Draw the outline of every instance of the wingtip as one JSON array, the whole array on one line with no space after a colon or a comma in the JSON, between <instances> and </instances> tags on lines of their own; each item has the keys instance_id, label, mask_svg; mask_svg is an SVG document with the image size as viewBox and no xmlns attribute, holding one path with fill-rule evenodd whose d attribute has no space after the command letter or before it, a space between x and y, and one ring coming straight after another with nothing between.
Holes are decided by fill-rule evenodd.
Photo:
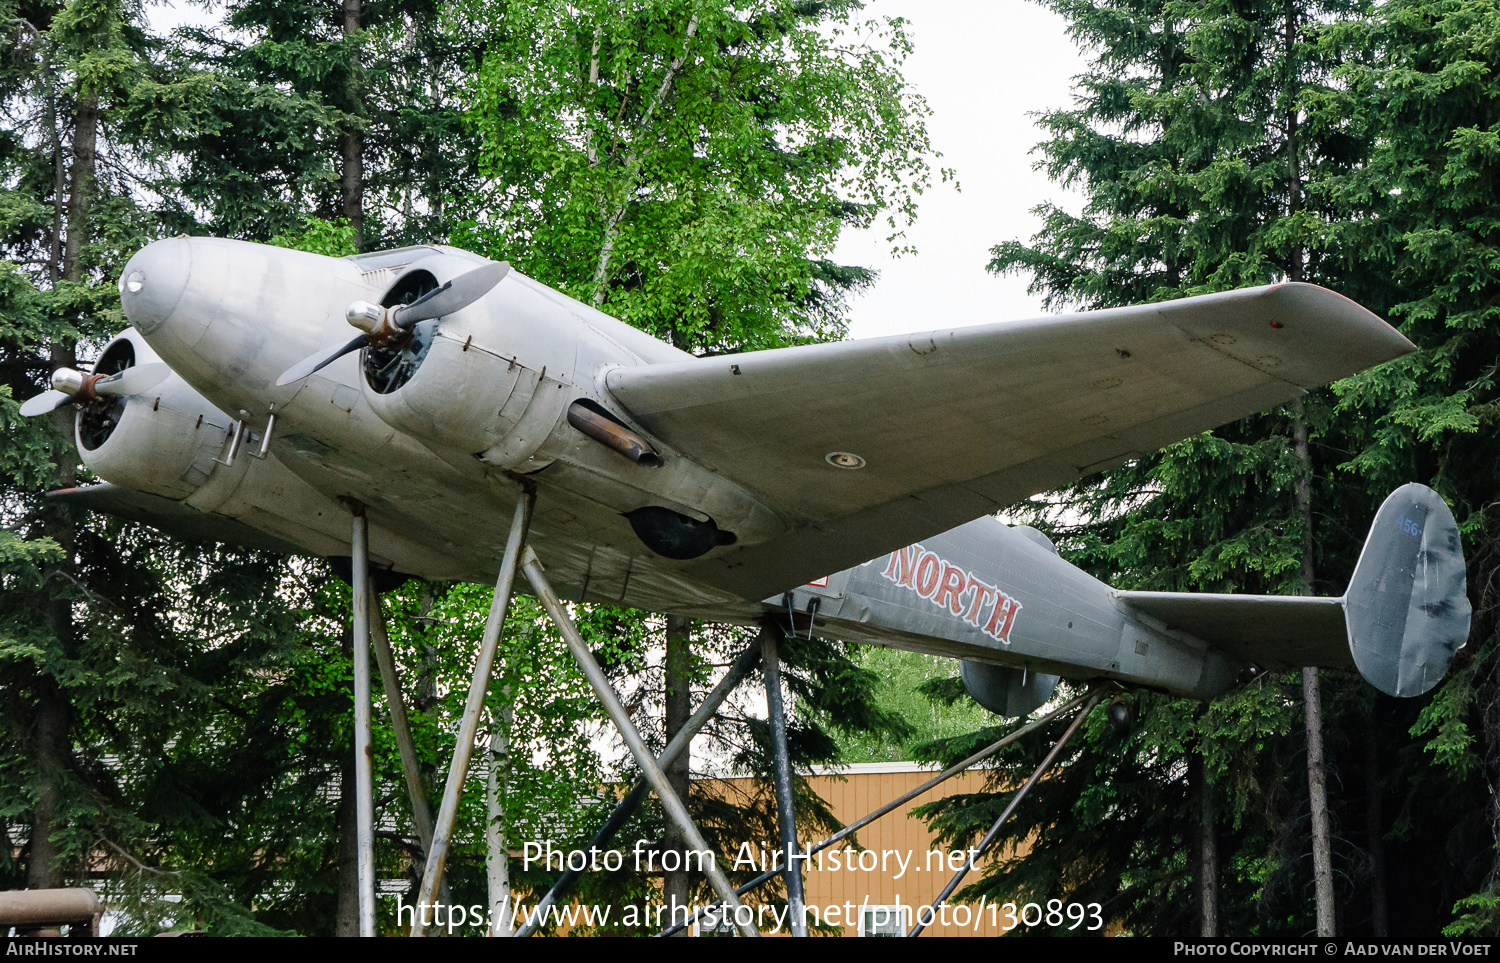
<instances>
[{"instance_id":1,"label":"wingtip","mask_svg":"<svg viewBox=\"0 0 1500 963\"><path fill-rule=\"evenodd\" d=\"M1418 347L1376 313L1343 294L1313 283L1288 281L1266 286L1264 291L1278 307L1278 316L1285 312L1287 322L1316 321L1324 343L1338 346L1336 352L1325 358L1325 368L1309 383L1301 383L1302 387L1309 388L1345 377L1415 352Z\"/></svg>"}]
</instances>

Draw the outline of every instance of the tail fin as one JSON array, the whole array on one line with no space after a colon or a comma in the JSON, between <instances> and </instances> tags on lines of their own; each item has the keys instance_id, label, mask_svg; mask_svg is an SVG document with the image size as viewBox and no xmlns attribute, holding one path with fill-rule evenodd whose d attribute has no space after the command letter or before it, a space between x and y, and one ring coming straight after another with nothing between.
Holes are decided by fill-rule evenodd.
<instances>
[{"instance_id":1,"label":"tail fin","mask_svg":"<svg viewBox=\"0 0 1500 963\"><path fill-rule=\"evenodd\" d=\"M1367 681L1386 694L1409 697L1423 694L1441 681L1455 653L1466 643L1472 610L1466 594L1465 564L1458 530L1452 513L1441 497L1425 486L1410 483L1390 494L1377 514L1343 601L1350 648L1357 668Z\"/></svg>"},{"instance_id":2,"label":"tail fin","mask_svg":"<svg viewBox=\"0 0 1500 963\"><path fill-rule=\"evenodd\" d=\"M1409 697L1426 693L1442 679L1455 653L1467 640L1471 610L1466 594L1465 570L1459 534L1451 511L1436 493L1422 485L1409 484L1390 494L1378 512L1344 598L1114 591L1116 597L1170 629L1179 630L1229 652L1235 659L1273 669L1307 666L1333 667L1354 664L1366 680L1386 694Z\"/></svg>"}]
</instances>

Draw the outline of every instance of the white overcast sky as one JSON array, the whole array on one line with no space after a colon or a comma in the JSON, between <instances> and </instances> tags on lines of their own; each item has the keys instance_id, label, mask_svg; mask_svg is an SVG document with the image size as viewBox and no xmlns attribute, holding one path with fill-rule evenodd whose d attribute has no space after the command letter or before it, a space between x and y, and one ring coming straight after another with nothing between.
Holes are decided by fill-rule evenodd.
<instances>
[{"instance_id":1,"label":"white overcast sky","mask_svg":"<svg viewBox=\"0 0 1500 963\"><path fill-rule=\"evenodd\" d=\"M1070 79L1082 72L1085 60L1065 33L1064 20L1029 0L867 0L866 14L904 17L916 49L903 68L906 78L934 111L927 124L933 147L943 155L936 165L955 169L959 186L939 184L921 198L918 220L905 239L918 253L893 259L882 229L845 233L834 259L878 269L880 281L852 304L851 335L865 337L1036 316L1043 313L1038 300L1026 294L1027 278L994 278L985 272L989 249L1000 241L1029 238L1040 225L1030 208L1047 199L1076 211L1080 200L1032 169L1032 149L1042 137L1029 113L1070 105ZM152 25L162 32L184 23L212 24L219 16L185 0L151 6Z\"/></svg>"},{"instance_id":2,"label":"white overcast sky","mask_svg":"<svg viewBox=\"0 0 1500 963\"><path fill-rule=\"evenodd\" d=\"M906 18L915 49L902 71L934 112L927 122L933 147L944 155L939 163L955 170L960 190L943 184L923 195L916 224L907 234L918 253L893 259L879 229L845 235L837 249L836 260L878 268L881 280L853 306L851 335L865 337L1042 315L1039 300L1026 294L1026 277L995 278L984 271L991 246L1006 240L1030 238L1041 222L1029 211L1045 199L1077 212L1081 201L1033 169L1032 149L1042 136L1029 113L1071 105L1070 82L1084 70L1085 60L1066 35L1064 19L1027 0L875 0L866 12Z\"/></svg>"}]
</instances>

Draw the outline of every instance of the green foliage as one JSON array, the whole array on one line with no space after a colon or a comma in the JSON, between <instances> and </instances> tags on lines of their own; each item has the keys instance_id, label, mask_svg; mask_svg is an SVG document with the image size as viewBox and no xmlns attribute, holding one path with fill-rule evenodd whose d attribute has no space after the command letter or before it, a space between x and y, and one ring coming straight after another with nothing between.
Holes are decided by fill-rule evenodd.
<instances>
[{"instance_id":1,"label":"green foliage","mask_svg":"<svg viewBox=\"0 0 1500 963\"><path fill-rule=\"evenodd\" d=\"M200 105L194 126L182 129L171 144L182 160L173 194L182 206L174 213L186 226L198 217L206 233L260 240L299 233L307 216L354 226L342 179L347 134L357 134L360 158L358 248L368 250L446 239L472 192L478 190L475 141L463 123L461 88L471 74L473 53L465 38L444 28L444 4L427 0L398 4L360 4L359 30L347 34L341 6L310 7L295 0L237 0L226 5L225 30L183 30L174 57L187 68L211 74L213 87Z\"/></svg>"},{"instance_id":2,"label":"green foliage","mask_svg":"<svg viewBox=\"0 0 1500 963\"><path fill-rule=\"evenodd\" d=\"M1449 497L1466 540L1477 616L1473 641L1444 685L1416 706L1374 699L1359 681L1325 671L1323 733L1331 759L1341 933L1369 932L1373 836L1383 836L1393 933L1429 934L1447 923L1455 900L1485 882L1481 894L1458 905L1464 932L1488 932L1495 875L1483 772L1493 780L1495 748L1477 716L1493 690L1492 544L1494 297L1491 281L1493 30L1498 10L1490 3L1296 4L1077 3L1048 1L1095 56L1072 107L1043 115L1042 163L1056 179L1086 192L1081 215L1043 204L1044 227L1030 243L1009 241L994 248L991 271L1028 273L1048 304L1105 307L1290 279L1324 283L1399 321L1420 352L1273 412L1194 438L1016 508L1083 568L1122 587L1174 591L1302 593L1305 545L1320 594L1341 593L1378 500L1401 482L1423 480ZM1091 722L1064 774L1044 785L1009 841L1038 833L1033 857L1001 863L968 893L1093 894L1136 934L1194 934L1195 823L1210 804L1218 841L1222 933L1305 933L1313 917L1305 886L1306 790L1298 759L1302 707L1292 682L1265 676L1202 710L1156 697L1138 697L1139 727L1121 742L1103 740ZM953 839L973 838L996 800L946 801L932 813ZM1352 799L1377 794L1385 815L1375 826ZM1293 495L1305 480L1313 510L1309 532ZM1025 767L1008 756L999 779L1015 780ZM1299 422L1311 439L1306 462L1296 452Z\"/></svg>"},{"instance_id":3,"label":"green foliage","mask_svg":"<svg viewBox=\"0 0 1500 963\"><path fill-rule=\"evenodd\" d=\"M481 170L488 179L478 214L455 239L699 355L841 337L846 296L872 279L868 272L827 260L841 227L886 216L895 233L915 214L915 199L929 179L924 103L904 87L898 67L910 48L899 21L858 21L856 4L725 3L710 5L651 0L633 5L477 2L459 5L475 46L486 51L473 85L471 120L482 141ZM907 727L873 697L877 679L836 643L789 639L782 650L792 703L788 748L798 772L840 758L835 734L869 733L877 741L904 737ZM740 798L718 799L694 792L689 805L711 846L733 852L742 841L775 839L768 725L738 708L727 708L706 732L709 764L760 777ZM664 691L664 670L642 655L662 647L659 621L619 612L609 632L633 638L632 647L601 652L629 700ZM727 663L749 640L743 631L701 626L694 629L694 691L705 692L713 677L708 665ZM638 880L590 878L589 899L629 901L650 890ZM816 828L833 826L827 807L797 779L798 814ZM654 807L621 837L657 843L666 827ZM654 715L642 727L653 747L663 744L661 722Z\"/></svg>"},{"instance_id":4,"label":"green foliage","mask_svg":"<svg viewBox=\"0 0 1500 963\"><path fill-rule=\"evenodd\" d=\"M483 36L488 51L477 80L472 118L482 138L483 168L491 180L488 208L467 231L470 244L508 258L522 270L684 348L717 353L842 336L844 296L871 276L826 260L841 227L886 216L895 236L914 215L916 197L930 181L924 103L905 87L898 70L910 46L899 20L860 20L856 3L803 5L761 0L711 5L651 0L630 5L490 2L461 6L471 22L499 24Z\"/></svg>"},{"instance_id":5,"label":"green foliage","mask_svg":"<svg viewBox=\"0 0 1500 963\"><path fill-rule=\"evenodd\" d=\"M918 746L969 732L989 724L991 716L967 697L955 672L955 663L951 659L871 646L859 648L856 657L860 667L875 674L879 680L871 696L871 702L903 720L912 730L904 738L894 739L886 735L858 733L841 738L840 761L850 763L881 762L913 759Z\"/></svg>"},{"instance_id":6,"label":"green foliage","mask_svg":"<svg viewBox=\"0 0 1500 963\"><path fill-rule=\"evenodd\" d=\"M353 227L345 223L337 223L309 216L299 230L269 238L268 244L334 257L344 257L356 253Z\"/></svg>"},{"instance_id":7,"label":"green foliage","mask_svg":"<svg viewBox=\"0 0 1500 963\"><path fill-rule=\"evenodd\" d=\"M1459 900L1454 907L1454 913L1463 913L1454 922L1443 928L1442 935L1449 937L1486 937L1493 933L1500 922L1500 899L1484 892Z\"/></svg>"}]
</instances>

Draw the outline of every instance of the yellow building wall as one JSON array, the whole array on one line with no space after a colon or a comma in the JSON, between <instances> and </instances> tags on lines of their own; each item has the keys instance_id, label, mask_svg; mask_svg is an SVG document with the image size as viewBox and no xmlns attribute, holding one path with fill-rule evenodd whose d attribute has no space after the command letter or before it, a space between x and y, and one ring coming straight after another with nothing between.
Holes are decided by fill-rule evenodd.
<instances>
[{"instance_id":1,"label":"yellow building wall","mask_svg":"<svg viewBox=\"0 0 1500 963\"><path fill-rule=\"evenodd\" d=\"M908 930L919 909L930 904L962 864L965 853L954 858L951 870L947 851L929 856L938 846L923 820L907 815L914 807L956 794L983 792L986 773L975 771L959 775L857 831L858 850L847 839L826 850L811 860L803 880L807 905L823 910L838 905L839 911L829 916L841 927L843 936L859 936L858 915L849 920L849 908L899 905L905 907ZM835 817L845 826L932 778L934 771L869 772L870 765L842 775L810 776L811 788L828 803ZM949 905L946 925L940 916L924 932L924 936L1000 936L1010 921L1005 910L986 901L982 908L979 903ZM806 846L827 835L799 825L799 835ZM979 879L992 853L971 871L959 888ZM722 780L728 792L748 791L748 780ZM864 866L848 869L846 861L860 858L859 848L875 854L872 870L872 856L864 856ZM755 841L769 850L777 845L773 840ZM704 780L699 786L711 792L714 780ZM735 854L724 853L722 857L731 862Z\"/></svg>"}]
</instances>

